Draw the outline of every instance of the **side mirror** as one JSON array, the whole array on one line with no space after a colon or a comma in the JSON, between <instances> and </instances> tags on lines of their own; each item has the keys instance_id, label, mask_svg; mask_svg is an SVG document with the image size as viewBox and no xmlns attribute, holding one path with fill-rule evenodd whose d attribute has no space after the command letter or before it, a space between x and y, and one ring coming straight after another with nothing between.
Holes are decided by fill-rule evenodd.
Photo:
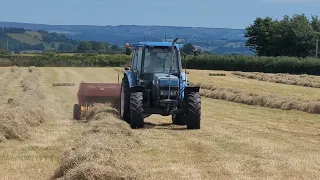
<instances>
[{"instance_id":1,"label":"side mirror","mask_svg":"<svg viewBox=\"0 0 320 180\"><path fill-rule=\"evenodd\" d=\"M131 53L131 51L129 43L126 43L125 46L125 51L126 55L130 55Z\"/></svg>"}]
</instances>

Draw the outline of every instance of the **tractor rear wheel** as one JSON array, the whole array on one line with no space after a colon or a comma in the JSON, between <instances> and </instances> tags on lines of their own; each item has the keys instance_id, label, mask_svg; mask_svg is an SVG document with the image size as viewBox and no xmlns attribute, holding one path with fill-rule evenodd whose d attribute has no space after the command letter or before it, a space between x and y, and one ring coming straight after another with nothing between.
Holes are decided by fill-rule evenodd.
<instances>
[{"instance_id":1,"label":"tractor rear wheel","mask_svg":"<svg viewBox=\"0 0 320 180\"><path fill-rule=\"evenodd\" d=\"M187 124L187 129L200 129L201 111L201 98L199 92L189 92L187 98L187 103L188 111L186 116Z\"/></svg>"},{"instance_id":2,"label":"tractor rear wheel","mask_svg":"<svg viewBox=\"0 0 320 180\"><path fill-rule=\"evenodd\" d=\"M172 123L176 125L184 125L188 124L186 122L186 115L184 114L173 114L172 117Z\"/></svg>"},{"instance_id":3,"label":"tractor rear wheel","mask_svg":"<svg viewBox=\"0 0 320 180\"><path fill-rule=\"evenodd\" d=\"M73 119L78 120L80 120L81 116L81 108L79 104L74 104L73 113Z\"/></svg>"},{"instance_id":4,"label":"tractor rear wheel","mask_svg":"<svg viewBox=\"0 0 320 180\"><path fill-rule=\"evenodd\" d=\"M141 92L135 92L130 94L130 120L131 118L130 127L133 129L139 128L143 128L144 126L144 122L143 105L143 93Z\"/></svg>"},{"instance_id":5,"label":"tractor rear wheel","mask_svg":"<svg viewBox=\"0 0 320 180\"><path fill-rule=\"evenodd\" d=\"M128 123L130 123L130 94L129 83L126 77L123 77L122 82L121 90L120 101L120 118Z\"/></svg>"}]
</instances>

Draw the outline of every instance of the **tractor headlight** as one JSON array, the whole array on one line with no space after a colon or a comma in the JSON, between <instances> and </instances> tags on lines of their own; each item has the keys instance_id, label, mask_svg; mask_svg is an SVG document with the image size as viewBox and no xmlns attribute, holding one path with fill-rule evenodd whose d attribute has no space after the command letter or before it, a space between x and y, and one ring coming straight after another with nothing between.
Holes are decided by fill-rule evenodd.
<instances>
[{"instance_id":1,"label":"tractor headlight","mask_svg":"<svg viewBox=\"0 0 320 180\"><path fill-rule=\"evenodd\" d=\"M176 96L178 92L175 90L171 90L170 94L172 95L170 96Z\"/></svg>"},{"instance_id":2,"label":"tractor headlight","mask_svg":"<svg viewBox=\"0 0 320 180\"><path fill-rule=\"evenodd\" d=\"M166 90L161 90L160 93L161 97L162 96L168 95L168 91Z\"/></svg>"},{"instance_id":3,"label":"tractor headlight","mask_svg":"<svg viewBox=\"0 0 320 180\"><path fill-rule=\"evenodd\" d=\"M169 90L161 90L160 93L161 96L168 96ZM177 96L178 93L177 90L170 90L170 95L173 96Z\"/></svg>"}]
</instances>

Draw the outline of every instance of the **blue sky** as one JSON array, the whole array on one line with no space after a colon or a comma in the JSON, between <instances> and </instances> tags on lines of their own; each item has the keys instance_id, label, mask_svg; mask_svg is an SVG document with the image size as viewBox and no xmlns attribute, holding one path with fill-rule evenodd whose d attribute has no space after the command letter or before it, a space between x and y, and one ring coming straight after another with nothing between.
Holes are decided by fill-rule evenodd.
<instances>
[{"instance_id":1,"label":"blue sky","mask_svg":"<svg viewBox=\"0 0 320 180\"><path fill-rule=\"evenodd\" d=\"M314 15L320 15L320 0L219 0L173 0L175 1L166 0L89 0L0 0L0 21L7 21L50 24L104 25L125 25L129 24L142 25L158 25L181 26L196 26L213 27L236 28L244 28L252 23L257 16L262 17L269 16L280 19L285 15L289 15L305 13L307 16Z\"/></svg>"}]
</instances>

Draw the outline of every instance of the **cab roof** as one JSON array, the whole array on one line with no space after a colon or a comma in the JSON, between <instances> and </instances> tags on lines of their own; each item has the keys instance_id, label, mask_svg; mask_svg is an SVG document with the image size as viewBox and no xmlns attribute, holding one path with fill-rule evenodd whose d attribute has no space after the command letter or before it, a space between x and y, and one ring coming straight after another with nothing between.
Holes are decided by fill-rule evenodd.
<instances>
[{"instance_id":1,"label":"cab roof","mask_svg":"<svg viewBox=\"0 0 320 180\"><path fill-rule=\"evenodd\" d=\"M139 47L148 46L155 46L166 47L170 46L170 47L172 46L172 42L152 42L148 41L150 42L141 42L132 44L132 46L141 46ZM181 44L175 44L175 47L180 48L184 45Z\"/></svg>"}]
</instances>

